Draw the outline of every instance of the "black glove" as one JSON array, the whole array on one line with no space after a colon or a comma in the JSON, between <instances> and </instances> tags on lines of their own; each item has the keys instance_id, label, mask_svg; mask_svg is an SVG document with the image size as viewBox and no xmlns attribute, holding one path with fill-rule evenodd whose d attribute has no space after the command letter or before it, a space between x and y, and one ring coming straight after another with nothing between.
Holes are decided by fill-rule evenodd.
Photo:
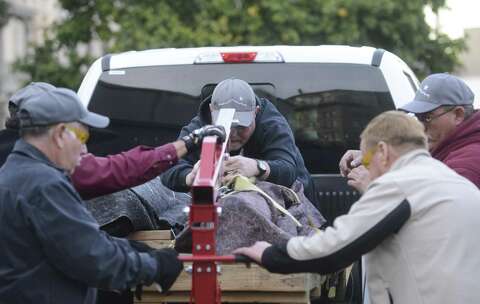
<instances>
[{"instance_id":1,"label":"black glove","mask_svg":"<svg viewBox=\"0 0 480 304\"><path fill-rule=\"evenodd\" d=\"M203 127L195 130L191 133L181 138L185 143L186 147L188 151L192 151L194 149L199 147L202 143L204 137L211 136L217 136L217 143L221 143L225 141L226 134L223 126L217 125L206 125Z\"/></svg>"},{"instance_id":2,"label":"black glove","mask_svg":"<svg viewBox=\"0 0 480 304\"><path fill-rule=\"evenodd\" d=\"M167 249L162 249L151 251L148 253L157 260L157 273L154 281L160 285L162 289L162 293L167 292L180 274L183 268L183 263L177 258L178 254L175 250L170 248L165 248Z\"/></svg>"},{"instance_id":3,"label":"black glove","mask_svg":"<svg viewBox=\"0 0 480 304\"><path fill-rule=\"evenodd\" d=\"M128 240L129 243L132 248L139 252L147 252L154 251L155 249L142 242L134 240Z\"/></svg>"}]
</instances>

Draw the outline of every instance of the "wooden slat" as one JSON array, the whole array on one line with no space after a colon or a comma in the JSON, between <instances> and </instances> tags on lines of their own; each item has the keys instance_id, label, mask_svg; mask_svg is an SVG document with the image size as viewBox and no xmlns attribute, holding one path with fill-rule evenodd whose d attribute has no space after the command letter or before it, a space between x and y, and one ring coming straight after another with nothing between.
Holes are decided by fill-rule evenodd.
<instances>
[{"instance_id":1,"label":"wooden slat","mask_svg":"<svg viewBox=\"0 0 480 304\"><path fill-rule=\"evenodd\" d=\"M150 231L138 231L133 233L128 236L129 239L141 241L156 240L171 240L171 234L170 230L154 230Z\"/></svg>"},{"instance_id":2,"label":"wooden slat","mask_svg":"<svg viewBox=\"0 0 480 304\"><path fill-rule=\"evenodd\" d=\"M273 303L278 304L282 303L297 304L305 304L310 302L305 293L298 292L294 293L257 292L228 292L222 291L222 302L235 303ZM167 295L151 292L144 292L141 301L135 300L135 303L158 303L158 304L166 302L171 303L188 303L190 299L190 294L187 292L177 292Z\"/></svg>"},{"instance_id":3,"label":"wooden slat","mask_svg":"<svg viewBox=\"0 0 480 304\"><path fill-rule=\"evenodd\" d=\"M220 284L222 291L254 291L277 292L304 292L315 288L320 285L320 276L313 274L293 274L287 275L273 274L256 265L252 265L250 269L243 265L233 264L235 265L222 265L222 271L219 277ZM191 275L183 271L180 276L171 288L171 291L191 291ZM145 290L154 290L154 287L145 287Z\"/></svg>"},{"instance_id":4,"label":"wooden slat","mask_svg":"<svg viewBox=\"0 0 480 304\"><path fill-rule=\"evenodd\" d=\"M222 301L234 303L309 303L310 293L318 295L321 283L324 277L313 274L293 274L287 275L273 274L254 264L249 268L242 264L226 264L221 266L221 272L219 279L222 292ZM158 293L154 287L145 287L142 296L142 301L137 303L157 303L170 302L174 303L189 302L191 286L191 275L184 271L177 280L170 290L167 296ZM174 243L170 238L170 231L142 231L131 234L128 238L142 241L155 248L160 248L169 247ZM185 263L185 267L190 266L192 263Z\"/></svg>"}]
</instances>

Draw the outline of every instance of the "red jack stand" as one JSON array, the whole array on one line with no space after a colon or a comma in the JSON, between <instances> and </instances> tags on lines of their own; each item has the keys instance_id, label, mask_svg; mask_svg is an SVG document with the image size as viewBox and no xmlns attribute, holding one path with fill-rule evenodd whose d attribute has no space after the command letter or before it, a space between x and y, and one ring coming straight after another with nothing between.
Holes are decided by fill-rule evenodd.
<instances>
[{"instance_id":1,"label":"red jack stand","mask_svg":"<svg viewBox=\"0 0 480 304\"><path fill-rule=\"evenodd\" d=\"M216 136L207 137L203 140L200 158L201 160L199 170L193 184L192 191L192 203L189 214L189 222L192 233L192 256L180 256L180 259L185 262L193 262L192 269L192 288L191 292L190 303L201 304L221 304L221 291L217 277L220 267L218 263L225 263L246 262L239 257L233 255L221 256L216 256L216 240L215 238L218 220L218 217L221 213L221 207L215 204L217 197L217 187L220 182L220 176L223 172L222 167L223 159L228 141L230 128L234 113L234 109L222 109L216 124L224 126L227 133L226 139L224 143L217 143Z\"/></svg>"}]
</instances>

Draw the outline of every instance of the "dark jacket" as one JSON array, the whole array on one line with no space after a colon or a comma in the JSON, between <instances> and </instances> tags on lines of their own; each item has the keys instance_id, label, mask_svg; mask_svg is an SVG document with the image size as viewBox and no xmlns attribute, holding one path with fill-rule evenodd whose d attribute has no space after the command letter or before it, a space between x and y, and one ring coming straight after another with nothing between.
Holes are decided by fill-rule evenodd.
<instances>
[{"instance_id":1,"label":"dark jacket","mask_svg":"<svg viewBox=\"0 0 480 304\"><path fill-rule=\"evenodd\" d=\"M288 123L284 117L276 108L272 103L265 99L256 99L260 109L256 116L256 127L254 132L248 142L243 146L243 156L267 161L270 167L270 174L266 181L290 187L297 178L303 184L305 194L314 204L316 203L312 180L304 164L304 161L299 150L295 144L294 136ZM162 181L165 185L173 190L178 191L185 192L189 190L185 182L186 175L192 170L193 166L199 159L199 151L188 155L179 161L177 165L171 168L162 175ZM206 99L200 106L199 113L187 126L183 127L180 133L179 138L190 133L194 130L207 124L211 124L211 116L209 107L210 99Z\"/></svg>"},{"instance_id":2,"label":"dark jacket","mask_svg":"<svg viewBox=\"0 0 480 304\"><path fill-rule=\"evenodd\" d=\"M475 112L472 116L461 124L431 152L433 157L441 161L458 173L468 179L480 189L480 112Z\"/></svg>"},{"instance_id":3,"label":"dark jacket","mask_svg":"<svg viewBox=\"0 0 480 304\"><path fill-rule=\"evenodd\" d=\"M19 138L19 134L18 130L9 129L5 129L0 131L0 167L4 164L8 156L12 151L15 143Z\"/></svg>"},{"instance_id":4,"label":"dark jacket","mask_svg":"<svg viewBox=\"0 0 480 304\"><path fill-rule=\"evenodd\" d=\"M126 240L110 237L100 230L95 220L85 208L83 203L64 171L54 165L37 149L23 140L18 140L13 151L0 171L0 303L95 303L96 287L106 289L122 289L129 288L143 282L151 284L157 271L156 261L146 253L138 253L131 248Z\"/></svg>"},{"instance_id":5,"label":"dark jacket","mask_svg":"<svg viewBox=\"0 0 480 304\"><path fill-rule=\"evenodd\" d=\"M130 150L117 154L104 157L100 157L89 154L83 156L80 164L76 169L71 178L75 188L83 199L89 199L112 193L142 184L156 177L173 165L177 163L177 153L173 144L166 144L155 148L144 146L138 146ZM15 142L19 137L17 130L5 129L0 132L0 167L4 163L7 157L11 152Z\"/></svg>"}]
</instances>

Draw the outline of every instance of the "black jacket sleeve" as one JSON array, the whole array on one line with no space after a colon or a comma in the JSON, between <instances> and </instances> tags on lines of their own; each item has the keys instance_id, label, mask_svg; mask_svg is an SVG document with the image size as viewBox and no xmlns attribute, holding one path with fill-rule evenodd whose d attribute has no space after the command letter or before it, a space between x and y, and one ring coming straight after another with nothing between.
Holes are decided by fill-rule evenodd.
<instances>
[{"instance_id":1,"label":"black jacket sleeve","mask_svg":"<svg viewBox=\"0 0 480 304\"><path fill-rule=\"evenodd\" d=\"M111 289L125 289L140 283L150 284L154 280L157 270L157 262L146 253L140 253L132 249L125 240L110 237L104 232L99 230L99 226L84 206L80 198L71 185L64 181L44 185L33 193L30 213L28 219L41 244L42 249L49 262L62 273L69 277L95 287Z\"/></svg>"},{"instance_id":2,"label":"black jacket sleeve","mask_svg":"<svg viewBox=\"0 0 480 304\"><path fill-rule=\"evenodd\" d=\"M293 184L297 177L296 158L300 157L298 149L295 144L294 137L290 127L288 123L281 113L268 101L262 101L264 106L256 126L257 130L252 144L256 145L259 153L252 157L262 159L266 161L270 167L270 174L267 181L289 187Z\"/></svg>"},{"instance_id":3,"label":"black jacket sleeve","mask_svg":"<svg viewBox=\"0 0 480 304\"><path fill-rule=\"evenodd\" d=\"M352 206L348 214L338 217L335 221L333 226L308 237L295 237L290 239L286 245L275 245L266 249L262 256L262 263L270 272L287 273L314 272L322 274L334 272L347 266L364 254L372 250L388 237L398 232L411 216L411 209L410 204L400 189L396 187L394 182L386 182L372 185L361 199Z\"/></svg>"},{"instance_id":4,"label":"black jacket sleeve","mask_svg":"<svg viewBox=\"0 0 480 304\"><path fill-rule=\"evenodd\" d=\"M161 177L162 183L167 187L174 191L183 192L187 192L191 189L186 184L185 180L187 175L189 174L195 164L200 158L199 151L191 151L183 158L179 160L177 164L162 174ZM199 116L195 116L192 120L188 125L183 127L179 135L178 139L179 139L204 125L200 120Z\"/></svg>"}]
</instances>

